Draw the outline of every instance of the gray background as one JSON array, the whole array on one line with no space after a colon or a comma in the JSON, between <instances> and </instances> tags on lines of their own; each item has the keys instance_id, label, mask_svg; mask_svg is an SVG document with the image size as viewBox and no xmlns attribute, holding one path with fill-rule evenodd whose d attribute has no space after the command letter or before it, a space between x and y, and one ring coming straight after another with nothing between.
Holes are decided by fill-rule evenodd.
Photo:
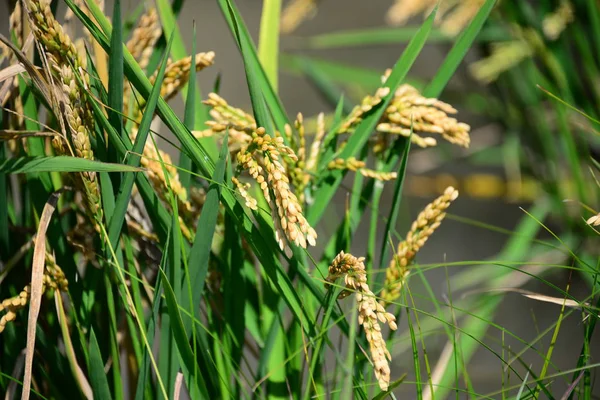
<instances>
[{"instance_id":1,"label":"gray background","mask_svg":"<svg viewBox=\"0 0 600 400\"><path fill-rule=\"evenodd\" d=\"M217 73L221 74L221 94L232 104L249 110L250 106L241 58L215 1L197 1L187 0L179 20L181 31L190 50L191 46L192 21L197 23L197 47L199 51L215 50L216 64L199 74L199 80L205 92L212 87ZM418 261L423 264L490 259L501 249L507 238L504 234L447 219L419 254ZM383 26L385 13L392 1L328 0L322 2L316 17L304 23L294 34L302 36L345 29L354 29ZM532 340L541 331L556 321L561 307L526 299L517 294L507 294L494 321L525 340ZM527 204L508 204L495 200L485 201L461 197L451 206L450 213L506 229L513 229L523 212L519 207ZM305 117L333 110L304 79L281 72L279 84L280 95L290 116L302 111ZM362 48L306 52L324 58L383 71L394 64L404 47L391 45ZM580 314L574 313L563 322L553 359L557 367L564 370L575 367L581 344L582 323ZM488 350L480 348L468 369L476 389L480 394L499 389L502 364L498 358ZM449 48L444 46L428 46L416 62L410 76L426 79L432 77ZM238 0L237 5L256 40L262 2L257 0ZM336 220L342 216L346 194L340 193L327 212L328 218L319 229L320 240L324 242L332 232ZM403 215L411 214L411 219L405 218L398 227L400 233L404 233L412 219L430 199L405 198L403 200ZM407 353L398 356L393 350L392 380L407 371L409 380L413 379L412 356ZM459 118L473 125L473 141L492 130L498 131L498 127L490 127L488 122L472 117L462 109ZM440 300L447 291L445 269L439 268L427 273L427 277ZM427 353L433 366L446 340L442 333L428 342ZM366 237L361 237L360 232L368 232L368 225L360 229L352 250L356 256L364 254ZM554 284L564 289L569 278L567 272L557 272L548 277ZM584 298L590 292L574 278L572 293L576 298ZM530 282L525 289L558 296L542 283ZM460 90L464 82L465 71L461 70L450 84L450 88ZM0 26L5 33L9 21L3 1L0 5ZM444 167L444 171L475 172L463 163L459 162L450 167ZM540 357L525 355L525 362L534 364L534 370L539 372L541 365ZM498 351L499 347L489 338L500 338L498 330L490 330L485 341ZM397 392L413 397L414 385L402 385ZM413 295L426 294L416 278L411 288ZM123 1L123 15L133 10L137 2ZM565 386L563 380L559 379L553 390L558 397ZM390 196L384 196L380 212L385 214L389 207ZM178 113L183 114L182 100L178 97L172 104ZM507 340L517 352L523 347L518 342ZM542 341L544 350L551 338L547 335ZM282 49L286 48L289 38L282 38ZM398 329L405 332L406 326L403 322ZM112 10L112 2L108 1L107 10ZM418 305L430 309L422 300ZM462 269L450 268L448 274ZM416 152L412 154L416 161L419 156ZM522 368L515 364L516 369L522 372ZM511 383L517 383L513 376Z\"/></svg>"}]
</instances>

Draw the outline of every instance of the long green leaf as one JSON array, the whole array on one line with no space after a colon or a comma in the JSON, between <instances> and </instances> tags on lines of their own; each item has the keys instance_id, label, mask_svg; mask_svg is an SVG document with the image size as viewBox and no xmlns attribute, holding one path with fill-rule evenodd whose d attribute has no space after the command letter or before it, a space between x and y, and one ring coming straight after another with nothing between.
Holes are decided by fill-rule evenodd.
<instances>
[{"instance_id":1,"label":"long green leaf","mask_svg":"<svg viewBox=\"0 0 600 400\"><path fill-rule=\"evenodd\" d=\"M109 121L116 131L122 134L123 124L123 120L122 116L124 99L123 100L124 86L123 59L123 44L121 18L121 9L120 0L116 0L114 4L113 13L113 28L111 38L111 52L109 53L108 102L109 107L108 114ZM114 161L114 154L111 160Z\"/></svg>"},{"instance_id":2,"label":"long green leaf","mask_svg":"<svg viewBox=\"0 0 600 400\"><path fill-rule=\"evenodd\" d=\"M228 0L224 0L230 17L233 23L234 33L237 38L244 63L248 87L253 110L257 125L265 128L267 132L274 135L274 131L271 117L263 94L269 85L269 82L263 82L258 75L258 70L261 69L261 65L254 62L253 54L255 54L254 49L251 45L249 39L244 36L243 26L241 24L239 16L235 13L232 3ZM283 132L280 128L279 132Z\"/></svg>"},{"instance_id":3,"label":"long green leaf","mask_svg":"<svg viewBox=\"0 0 600 400\"><path fill-rule=\"evenodd\" d=\"M192 374L196 369L196 359L188 340L183 323L178 304L171 286L163 270L159 269L163 280L164 292L167 306L170 317L171 327L171 331L176 342L179 352L184 370L184 374L188 380L191 398L201 398L208 399L210 398L201 374Z\"/></svg>"},{"instance_id":4,"label":"long green leaf","mask_svg":"<svg viewBox=\"0 0 600 400\"><path fill-rule=\"evenodd\" d=\"M246 330L245 313L239 312L247 306L247 299L251 297L251 288L248 287L247 280L244 274L244 265L242 245L241 240L236 226L230 215L225 215L225 241L229 245L223 250L226 252L225 259L225 269L223 272L225 318L231 328L229 335L231 338L231 353L234 364L239 365L241 360L244 338Z\"/></svg>"},{"instance_id":5,"label":"long green leaf","mask_svg":"<svg viewBox=\"0 0 600 400\"><path fill-rule=\"evenodd\" d=\"M157 0L156 3L158 12L165 35L168 41L173 41L170 51L171 54L175 60L180 60L187 56L184 42L174 13L171 5L168 0Z\"/></svg>"},{"instance_id":6,"label":"long green leaf","mask_svg":"<svg viewBox=\"0 0 600 400\"><path fill-rule=\"evenodd\" d=\"M185 103L184 122L185 126L190 130L195 128L196 107L197 99L195 87L196 87L196 74L192 73L189 78L188 85L190 89L187 94ZM190 171L192 167L192 160L183 152L180 153L179 165L180 169L179 176L180 182L183 187L189 189L191 180L191 175L186 171ZM196 53L196 26L194 21L192 32L192 58Z\"/></svg>"},{"instance_id":7,"label":"long green leaf","mask_svg":"<svg viewBox=\"0 0 600 400\"><path fill-rule=\"evenodd\" d=\"M89 352L90 356L88 369L89 369L90 384L92 388L95 398L111 400L112 398L106 374L104 370L104 365L94 330L92 327L91 330L89 346Z\"/></svg>"},{"instance_id":8,"label":"long green leaf","mask_svg":"<svg viewBox=\"0 0 600 400\"><path fill-rule=\"evenodd\" d=\"M173 43L171 49L171 55L176 60L182 59L188 55L186 49L177 21L178 8L176 0L172 5L168 0L158 0L157 3L160 17L164 32L167 33L166 38L171 39L170 32L173 32ZM186 122L187 129L204 129L204 122L209 118L208 111L208 107L202 102L198 103L194 102L195 106L193 109L195 122L195 126L190 125ZM186 100L186 110L187 108L187 101L190 97L190 91L195 92L195 97L202 98L202 92L197 84L195 73L191 72L189 82L181 88L181 92L182 98ZM217 153L218 149L213 138L203 138L199 140L206 146L208 150ZM193 45L196 46L195 21L194 23ZM191 54L193 60L197 51L195 46Z\"/></svg>"},{"instance_id":9,"label":"long green leaf","mask_svg":"<svg viewBox=\"0 0 600 400\"><path fill-rule=\"evenodd\" d=\"M239 48L245 58L246 70L253 71L258 81L257 85L261 88L264 99L272 114L275 125L280 132L284 132L284 126L289 123L285 110L282 104L270 82L259 60L256 50L249 33L237 9L232 1L226 0L218 0L219 4L231 31L236 39Z\"/></svg>"},{"instance_id":10,"label":"long green leaf","mask_svg":"<svg viewBox=\"0 0 600 400\"><path fill-rule=\"evenodd\" d=\"M333 48L368 46L390 44L399 44L407 42L414 36L417 31L417 27L402 27L400 28L374 28L334 32L317 35L306 38L294 38L295 40L290 43L290 47L295 48L328 49ZM490 28L484 32L478 38L479 41L485 42L490 41L492 42L506 40L508 36L506 30ZM438 29L433 29L430 36L431 43L447 43L451 42L453 38Z\"/></svg>"},{"instance_id":11,"label":"long green leaf","mask_svg":"<svg viewBox=\"0 0 600 400\"><path fill-rule=\"evenodd\" d=\"M266 75L274 91L277 92L278 84L278 68L279 46L279 27L281 8L281 0L264 0L263 5L260 26L258 56Z\"/></svg>"},{"instance_id":12,"label":"long green leaf","mask_svg":"<svg viewBox=\"0 0 600 400\"><path fill-rule=\"evenodd\" d=\"M164 288L162 288L163 282L162 275L158 275L155 284L155 294L153 300L152 311L148 319L146 333L147 339L150 343L154 343L155 336L157 331L156 327L157 327L160 315L160 311L162 303L160 294ZM151 379L151 370L150 372L151 360L150 355L146 348L144 352L140 366L136 388L135 400L145 400L148 396Z\"/></svg>"},{"instance_id":13,"label":"long green leaf","mask_svg":"<svg viewBox=\"0 0 600 400\"><path fill-rule=\"evenodd\" d=\"M194 316L198 314L200 302L203 293L205 280L208 272L208 267L210 254L219 211L219 207L228 154L227 141L227 133L224 139L219 158L219 161L215 170L197 226L201 228L195 238L191 249L188 256L188 264L193 267L189 280L191 287L184 287L182 293L182 299L181 303L184 307L191 306L190 315ZM186 333L189 337L191 333L192 321L187 318L184 321Z\"/></svg>"},{"instance_id":14,"label":"long green leaf","mask_svg":"<svg viewBox=\"0 0 600 400\"><path fill-rule=\"evenodd\" d=\"M98 161L66 156L56 156L54 157L23 157L0 160L0 172L8 174L34 173L43 172L84 172L88 171L103 172L138 172L142 170L138 167L119 164L106 163Z\"/></svg>"},{"instance_id":15,"label":"long green leaf","mask_svg":"<svg viewBox=\"0 0 600 400\"><path fill-rule=\"evenodd\" d=\"M177 201L171 189L170 191L170 200L172 213L171 226L171 233L167 248L165 252L166 257L166 275L169 280L169 284L174 287L173 292L174 298L177 304L181 304L181 253L181 231ZM171 327L171 321L170 312L164 311L161 320L161 333L159 349L160 353L159 364L159 371L163 379L166 383L168 393L173 393L176 376L180 368L179 361L179 356L176 343L173 337L170 333ZM168 181L168 172L164 175ZM193 374L196 377L196 367ZM164 170L164 163L162 166Z\"/></svg>"},{"instance_id":16,"label":"long green leaf","mask_svg":"<svg viewBox=\"0 0 600 400\"><path fill-rule=\"evenodd\" d=\"M157 102L160 96L160 91L166 68L168 57L167 55L172 41L169 41L166 52L163 57L163 60L156 78L154 86L149 96L146 106L131 153L127 161L127 165L138 167L141 161L140 154L142 154L150 128ZM113 248L117 248L118 239L125 217L126 212L130 199L136 174L132 173L124 176L115 203L115 207L113 215L109 223L108 233L110 242Z\"/></svg>"},{"instance_id":17,"label":"long green leaf","mask_svg":"<svg viewBox=\"0 0 600 400\"><path fill-rule=\"evenodd\" d=\"M143 174L136 174L136 184L159 240L163 243L166 237L170 219L170 215L149 182L147 176ZM104 110L95 100L91 100L91 104L98 122L101 127L106 133L108 137L108 141L117 153L121 160L127 157L132 150L133 145L128 135L121 136L109 122L104 114ZM106 219L111 218L114 207L114 195L111 195L112 199L103 197L103 205L106 211L111 205L111 211L106 213ZM107 187L101 187L103 195L108 192ZM101 83L98 89L103 90ZM117 248L117 257L120 252Z\"/></svg>"},{"instance_id":18,"label":"long green leaf","mask_svg":"<svg viewBox=\"0 0 600 400\"><path fill-rule=\"evenodd\" d=\"M403 186L405 179L411 140L409 138L405 140L405 144L399 170L397 176L392 197L392 206L389 213L383 233L384 233L380 254L379 263L379 269L381 270L388 257L389 249L389 236L395 229L398 217L401 200ZM372 210L375 214L378 210Z\"/></svg>"},{"instance_id":19,"label":"long green leaf","mask_svg":"<svg viewBox=\"0 0 600 400\"><path fill-rule=\"evenodd\" d=\"M367 92L375 91L381 84L381 72L374 69L359 67L346 63L336 62L314 57L308 57L300 55L285 54L281 54L281 67L287 72L293 74L306 74L306 69L308 65L311 69L319 71L321 76L325 77L331 81L351 88L356 87L362 88Z\"/></svg>"}]
</instances>

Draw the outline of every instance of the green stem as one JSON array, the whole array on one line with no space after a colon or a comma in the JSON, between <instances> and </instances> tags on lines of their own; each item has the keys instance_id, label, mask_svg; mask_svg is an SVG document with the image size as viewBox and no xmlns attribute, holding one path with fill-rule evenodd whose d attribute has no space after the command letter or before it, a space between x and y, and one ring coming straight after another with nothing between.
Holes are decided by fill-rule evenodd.
<instances>
[{"instance_id":1,"label":"green stem","mask_svg":"<svg viewBox=\"0 0 600 400\"><path fill-rule=\"evenodd\" d=\"M272 86L276 93L278 89L278 63L279 29L281 6L281 0L264 0L260 26L258 55L259 59Z\"/></svg>"}]
</instances>

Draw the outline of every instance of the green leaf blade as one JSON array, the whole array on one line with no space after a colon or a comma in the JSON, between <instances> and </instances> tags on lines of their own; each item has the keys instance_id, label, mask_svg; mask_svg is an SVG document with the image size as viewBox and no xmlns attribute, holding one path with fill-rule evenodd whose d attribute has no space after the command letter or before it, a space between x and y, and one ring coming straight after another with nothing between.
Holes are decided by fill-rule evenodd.
<instances>
[{"instance_id":1,"label":"green leaf blade","mask_svg":"<svg viewBox=\"0 0 600 400\"><path fill-rule=\"evenodd\" d=\"M0 160L0 173L11 174L50 172L138 172L142 170L138 167L119 164L114 164L74 157L64 156L55 156L53 157L22 157Z\"/></svg>"}]
</instances>

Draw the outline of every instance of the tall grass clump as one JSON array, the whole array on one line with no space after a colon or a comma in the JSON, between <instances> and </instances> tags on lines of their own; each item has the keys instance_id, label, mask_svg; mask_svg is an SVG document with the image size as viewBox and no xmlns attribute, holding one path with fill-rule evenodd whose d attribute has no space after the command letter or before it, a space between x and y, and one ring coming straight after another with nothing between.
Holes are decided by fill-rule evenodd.
<instances>
[{"instance_id":1,"label":"tall grass clump","mask_svg":"<svg viewBox=\"0 0 600 400\"><path fill-rule=\"evenodd\" d=\"M547 1L535 6L526 2L397 0L386 17L395 26L423 13L426 19L416 27L396 27L286 38L320 6L316 0L264 1L257 46L233 0L216 0L243 63L251 107L220 93L220 76L210 90L197 84L197 73L220 66L220 48L197 48L195 28L176 24L184 2L148 1L126 16L118 0L107 11L103 1L8 0L10 35L0 38L0 390L7 398L192 399L251 398L432 398L593 397L592 335L597 318L595 241L599 223L596 170L598 56L594 50L600 41L600 8L593 2ZM450 176L413 221L405 221L405 192L411 193L409 155L416 151L445 166L453 153L473 164L505 165L511 194L525 195L523 176L538 180L534 197L501 253L486 261L466 261L448 276L443 300L428 281L429 271L458 264L419 265L418 254L446 218L478 224L449 214L461 200L464 185ZM528 341L494 321L506 291L558 307L556 322ZM371 70L293 53L293 49L393 43L406 42L394 65ZM304 75L332 105L313 117L283 108L277 89L280 69ZM577 360L567 371L556 366L552 356L561 327L578 316L583 338L574 350ZM491 353L500 364L496 392L483 393L472 375L476 350ZM502 127L501 145L481 145L461 110L480 114ZM415 75L412 66L430 42L442 43L444 60L426 84ZM555 286L547 275L561 268L583 276L589 295L583 299L570 295L570 283ZM478 59L470 64L470 83L458 93L444 89L472 48ZM553 291L548 295L519 288L534 279ZM465 187L467 194L486 192L489 179ZM169 148L158 147L158 126L170 133ZM167 102L180 96L185 110L178 115ZM190 50L181 37L186 31L194 31ZM430 352L433 337L441 338L441 351ZM525 361L523 349L532 351L535 362Z\"/></svg>"}]
</instances>

